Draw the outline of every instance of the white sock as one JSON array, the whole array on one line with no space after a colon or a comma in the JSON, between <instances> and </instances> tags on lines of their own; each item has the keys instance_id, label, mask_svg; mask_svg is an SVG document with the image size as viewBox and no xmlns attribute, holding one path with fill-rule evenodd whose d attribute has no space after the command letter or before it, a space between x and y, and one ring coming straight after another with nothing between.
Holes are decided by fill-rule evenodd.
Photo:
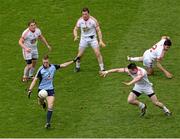
<instances>
[{"instance_id":1,"label":"white sock","mask_svg":"<svg viewBox=\"0 0 180 139\"><path fill-rule=\"evenodd\" d=\"M141 102L139 104L139 108L142 109L145 107L145 104Z\"/></svg>"},{"instance_id":2,"label":"white sock","mask_svg":"<svg viewBox=\"0 0 180 139\"><path fill-rule=\"evenodd\" d=\"M76 68L80 68L80 61L77 60L76 63Z\"/></svg>"},{"instance_id":3,"label":"white sock","mask_svg":"<svg viewBox=\"0 0 180 139\"><path fill-rule=\"evenodd\" d=\"M33 76L34 70L35 70L32 66L31 69L29 71L29 77Z\"/></svg>"},{"instance_id":4,"label":"white sock","mask_svg":"<svg viewBox=\"0 0 180 139\"><path fill-rule=\"evenodd\" d=\"M166 114L166 112L170 112L169 109L168 110L166 106L163 106L163 110Z\"/></svg>"},{"instance_id":5,"label":"white sock","mask_svg":"<svg viewBox=\"0 0 180 139\"><path fill-rule=\"evenodd\" d=\"M131 61L138 62L143 60L143 58L141 57L129 57L130 62Z\"/></svg>"},{"instance_id":6,"label":"white sock","mask_svg":"<svg viewBox=\"0 0 180 139\"><path fill-rule=\"evenodd\" d=\"M100 70L103 71L104 69L104 64L102 63L103 64L99 64Z\"/></svg>"}]
</instances>

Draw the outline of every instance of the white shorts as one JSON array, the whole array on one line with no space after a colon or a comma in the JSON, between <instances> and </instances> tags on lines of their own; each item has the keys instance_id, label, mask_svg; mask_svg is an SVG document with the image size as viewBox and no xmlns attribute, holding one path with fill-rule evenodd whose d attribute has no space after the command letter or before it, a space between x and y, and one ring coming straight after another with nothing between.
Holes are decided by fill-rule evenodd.
<instances>
[{"instance_id":1,"label":"white shorts","mask_svg":"<svg viewBox=\"0 0 180 139\"><path fill-rule=\"evenodd\" d=\"M154 66L154 62L152 58L151 59L150 51L148 50L146 50L143 55L143 64L145 67L152 68Z\"/></svg>"},{"instance_id":2,"label":"white shorts","mask_svg":"<svg viewBox=\"0 0 180 139\"><path fill-rule=\"evenodd\" d=\"M88 47L89 44L92 48L96 48L100 46L99 45L96 37L94 36L93 38L87 37L82 37L79 44L79 50L80 48L84 48Z\"/></svg>"},{"instance_id":3,"label":"white shorts","mask_svg":"<svg viewBox=\"0 0 180 139\"><path fill-rule=\"evenodd\" d=\"M136 83L133 89L135 91L136 91L141 94L143 93L147 95L150 95L154 93L152 86L148 84L142 85L138 85Z\"/></svg>"},{"instance_id":4,"label":"white shorts","mask_svg":"<svg viewBox=\"0 0 180 139\"><path fill-rule=\"evenodd\" d=\"M33 50L30 51L32 52L27 52L23 49L22 48L23 54L23 56L25 60L27 60L38 59L38 50L37 49Z\"/></svg>"}]
</instances>

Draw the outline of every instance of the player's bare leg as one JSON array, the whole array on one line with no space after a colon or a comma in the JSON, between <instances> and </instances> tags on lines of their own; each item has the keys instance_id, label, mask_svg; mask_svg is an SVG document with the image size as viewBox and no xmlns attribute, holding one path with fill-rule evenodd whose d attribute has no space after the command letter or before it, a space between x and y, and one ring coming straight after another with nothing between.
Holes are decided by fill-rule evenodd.
<instances>
[{"instance_id":1,"label":"player's bare leg","mask_svg":"<svg viewBox=\"0 0 180 139\"><path fill-rule=\"evenodd\" d=\"M153 75L154 73L154 72L153 68L146 67L147 75Z\"/></svg>"},{"instance_id":2,"label":"player's bare leg","mask_svg":"<svg viewBox=\"0 0 180 139\"><path fill-rule=\"evenodd\" d=\"M25 82L27 82L28 81L29 71L31 67L31 64L27 64L24 69L24 73L22 81Z\"/></svg>"},{"instance_id":3,"label":"player's bare leg","mask_svg":"<svg viewBox=\"0 0 180 139\"><path fill-rule=\"evenodd\" d=\"M33 75L37 61L38 60L33 59L32 62L31 69L30 67L29 74L29 78L32 78L33 76Z\"/></svg>"},{"instance_id":4,"label":"player's bare leg","mask_svg":"<svg viewBox=\"0 0 180 139\"><path fill-rule=\"evenodd\" d=\"M172 115L171 114L171 113L167 107L157 99L156 95L154 95L150 97L151 100L153 104L157 106L162 109L163 109L163 112L168 116Z\"/></svg>"},{"instance_id":5,"label":"player's bare leg","mask_svg":"<svg viewBox=\"0 0 180 139\"><path fill-rule=\"evenodd\" d=\"M85 48L79 48L79 50L77 56L78 57L80 58L76 61L76 63L75 72L79 72L80 70L80 59L82 56L85 50Z\"/></svg>"},{"instance_id":6,"label":"player's bare leg","mask_svg":"<svg viewBox=\"0 0 180 139\"><path fill-rule=\"evenodd\" d=\"M143 57L133 57L127 56L127 60L133 62L139 62L143 61Z\"/></svg>"},{"instance_id":7,"label":"player's bare leg","mask_svg":"<svg viewBox=\"0 0 180 139\"><path fill-rule=\"evenodd\" d=\"M147 109L146 104L143 103L137 100L137 96L132 92L130 92L130 93L127 100L129 104L135 105L139 107L141 111L141 115L139 116L144 116L146 112L146 107Z\"/></svg>"},{"instance_id":8,"label":"player's bare leg","mask_svg":"<svg viewBox=\"0 0 180 139\"><path fill-rule=\"evenodd\" d=\"M104 67L103 59L100 51L99 47L94 47L96 48L93 48L95 54L99 64L100 70L100 71L104 71L105 70Z\"/></svg>"},{"instance_id":9,"label":"player's bare leg","mask_svg":"<svg viewBox=\"0 0 180 139\"><path fill-rule=\"evenodd\" d=\"M47 119L45 126L45 128L50 128L50 123L53 111L53 107L55 99L55 97L53 96L49 96L46 98L48 106Z\"/></svg>"}]
</instances>

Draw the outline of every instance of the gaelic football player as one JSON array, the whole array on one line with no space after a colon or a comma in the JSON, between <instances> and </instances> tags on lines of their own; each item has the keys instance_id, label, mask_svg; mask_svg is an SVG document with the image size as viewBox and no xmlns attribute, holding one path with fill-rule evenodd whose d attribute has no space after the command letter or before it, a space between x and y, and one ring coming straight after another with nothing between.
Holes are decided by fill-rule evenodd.
<instances>
[{"instance_id":1,"label":"gaelic football player","mask_svg":"<svg viewBox=\"0 0 180 139\"><path fill-rule=\"evenodd\" d=\"M39 79L39 81L38 92L43 89L47 91L48 95L45 100L39 97L38 98L39 104L43 106L44 109L46 109L46 103L47 101L48 108L46 121L45 128L50 128L51 124L50 123L53 111L53 109L55 98L55 94L54 90L53 81L55 74L56 70L66 67L71 64L77 61L75 60L77 59L61 64L50 64L48 56L47 55L43 58L42 62L43 64L39 69L28 90L28 95L29 99L32 92L32 88L33 89L38 79Z\"/></svg>"},{"instance_id":2,"label":"gaelic football player","mask_svg":"<svg viewBox=\"0 0 180 139\"><path fill-rule=\"evenodd\" d=\"M119 73L125 72L133 78L134 79L129 82L123 82L124 84L129 86L133 84L135 84L127 99L128 103L139 107L141 111L141 116L145 116L144 115L146 112L147 107L144 103L139 101L137 98L143 93L148 96L154 105L157 106L162 109L165 114L165 115L170 116L171 114L171 113L167 107L157 99L157 97L153 90L152 84L148 79L147 73L146 70L140 67L138 67L133 63L130 64L126 67L128 68L118 68L105 71L103 71L99 74L104 77L110 73L117 72L121 72Z\"/></svg>"},{"instance_id":3,"label":"gaelic football player","mask_svg":"<svg viewBox=\"0 0 180 139\"><path fill-rule=\"evenodd\" d=\"M38 28L37 27L36 22L34 19L28 22L28 27L22 34L21 38L19 40L19 44L22 48L23 55L25 62L26 60L26 65L24 69L23 82L27 81L27 80L33 76L34 71L35 67L38 57L38 50L37 46L38 40L41 40L48 48L51 52L51 47L46 40L42 34L40 29Z\"/></svg>"},{"instance_id":4,"label":"gaelic football player","mask_svg":"<svg viewBox=\"0 0 180 139\"><path fill-rule=\"evenodd\" d=\"M148 73L148 75L152 75L153 73L153 66L156 61L156 63L157 67L164 73L167 78L172 78L172 74L164 68L161 64L161 62L165 54L168 50L172 44L171 45L171 41L169 37L167 36L162 36L161 40L158 42L151 48L145 51L142 57L129 57L128 55L127 59L130 61L136 62L137 61L143 61L144 66L145 66Z\"/></svg>"},{"instance_id":5,"label":"gaelic football player","mask_svg":"<svg viewBox=\"0 0 180 139\"><path fill-rule=\"evenodd\" d=\"M101 71L105 70L104 69L104 65L102 56L100 50L99 46L105 47L105 45L102 39L102 35L100 27L98 22L95 18L90 15L89 10L88 8L83 8L82 11L82 17L79 18L75 26L73 31L74 37L74 41L77 41L79 37L78 36L78 29L82 30L81 31L81 34L79 46L77 57L79 57L79 58L76 63L75 71L77 72L80 71L80 60L87 46L90 45L94 51L95 54L99 64L100 70ZM97 37L97 33L98 35L99 42L98 43Z\"/></svg>"}]
</instances>

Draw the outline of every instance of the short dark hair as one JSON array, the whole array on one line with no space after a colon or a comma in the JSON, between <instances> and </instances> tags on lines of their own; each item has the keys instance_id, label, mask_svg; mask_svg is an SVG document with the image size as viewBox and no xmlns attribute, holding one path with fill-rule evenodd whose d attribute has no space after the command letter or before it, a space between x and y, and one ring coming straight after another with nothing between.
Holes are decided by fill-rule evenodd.
<instances>
[{"instance_id":1,"label":"short dark hair","mask_svg":"<svg viewBox=\"0 0 180 139\"><path fill-rule=\"evenodd\" d=\"M49 58L49 56L48 55L44 55L43 60L48 60Z\"/></svg>"},{"instance_id":2,"label":"short dark hair","mask_svg":"<svg viewBox=\"0 0 180 139\"><path fill-rule=\"evenodd\" d=\"M171 46L172 44L172 43L170 39L166 39L164 43L164 45Z\"/></svg>"},{"instance_id":3,"label":"short dark hair","mask_svg":"<svg viewBox=\"0 0 180 139\"><path fill-rule=\"evenodd\" d=\"M89 9L86 7L84 7L81 12L88 12L89 14Z\"/></svg>"},{"instance_id":4,"label":"short dark hair","mask_svg":"<svg viewBox=\"0 0 180 139\"><path fill-rule=\"evenodd\" d=\"M134 63L130 63L127 67L129 68L127 69L132 69L132 70L137 68L136 64Z\"/></svg>"},{"instance_id":5,"label":"short dark hair","mask_svg":"<svg viewBox=\"0 0 180 139\"><path fill-rule=\"evenodd\" d=\"M28 23L28 25L29 27L31 23L35 23L36 25L36 23L35 19L31 19Z\"/></svg>"}]
</instances>

